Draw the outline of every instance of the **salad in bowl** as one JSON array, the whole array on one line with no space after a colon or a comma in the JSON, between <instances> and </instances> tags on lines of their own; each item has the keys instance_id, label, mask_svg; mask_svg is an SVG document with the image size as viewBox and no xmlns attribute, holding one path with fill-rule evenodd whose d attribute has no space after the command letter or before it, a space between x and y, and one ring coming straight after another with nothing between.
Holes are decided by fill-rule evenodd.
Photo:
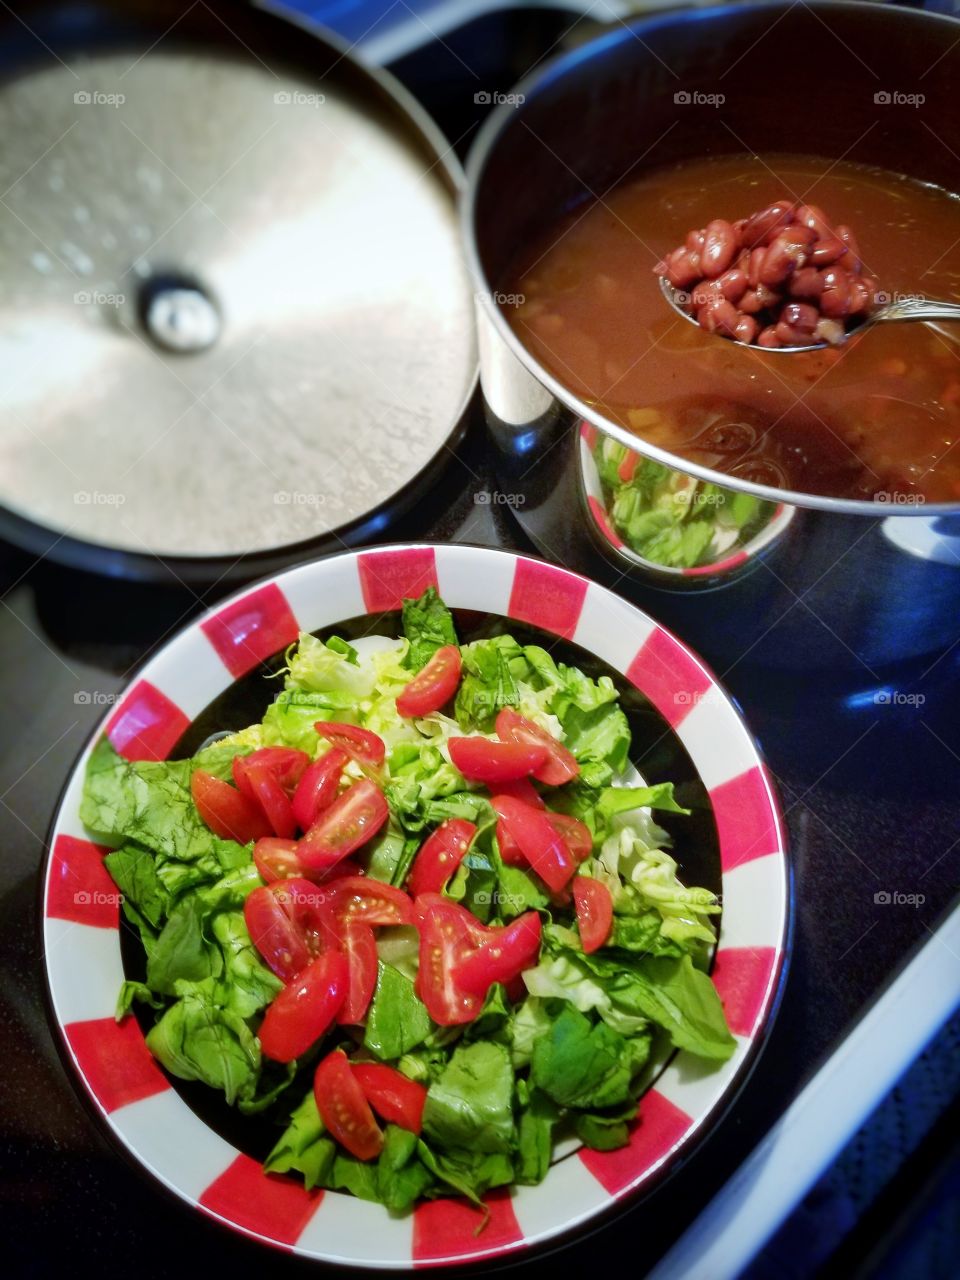
<instances>
[{"instance_id":1,"label":"salad in bowl","mask_svg":"<svg viewBox=\"0 0 960 1280\"><path fill-rule=\"evenodd\" d=\"M260 722L216 740L189 759L161 762L126 761L104 737L89 759L81 816L90 833L117 846L103 859L146 953L144 978L125 980L117 998L119 1020L137 1003L154 1012L146 1046L168 1073L218 1089L242 1113L273 1112L287 1121L263 1167L407 1212L422 1197L461 1195L479 1206L491 1187L541 1182L564 1137L602 1151L626 1145L656 1042L721 1062L736 1048L707 970L719 906L711 892L681 884L660 814L684 814L669 782L647 787L629 766L630 730L613 683L555 661L547 650L504 633L460 646L450 612L432 588L403 603L403 637L347 640L304 633L288 653L280 687Z\"/></svg>"}]
</instances>

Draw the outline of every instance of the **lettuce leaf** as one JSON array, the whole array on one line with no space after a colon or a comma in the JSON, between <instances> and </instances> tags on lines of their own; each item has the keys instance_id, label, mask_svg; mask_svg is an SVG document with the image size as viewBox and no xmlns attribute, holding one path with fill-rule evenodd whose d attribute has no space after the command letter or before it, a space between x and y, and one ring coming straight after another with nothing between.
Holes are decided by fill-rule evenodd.
<instances>
[{"instance_id":1,"label":"lettuce leaf","mask_svg":"<svg viewBox=\"0 0 960 1280\"><path fill-rule=\"evenodd\" d=\"M407 665L412 670L419 671L440 647L457 643L457 637L452 615L432 586L426 589L418 599L404 599L402 605L402 620L404 633L409 643Z\"/></svg>"}]
</instances>

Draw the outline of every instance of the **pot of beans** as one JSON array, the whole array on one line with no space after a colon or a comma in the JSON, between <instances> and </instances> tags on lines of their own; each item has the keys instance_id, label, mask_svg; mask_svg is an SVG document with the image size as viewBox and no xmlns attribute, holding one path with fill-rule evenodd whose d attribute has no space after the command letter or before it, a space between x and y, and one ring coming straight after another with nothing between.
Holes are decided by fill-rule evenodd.
<instances>
[{"instance_id":1,"label":"pot of beans","mask_svg":"<svg viewBox=\"0 0 960 1280\"><path fill-rule=\"evenodd\" d=\"M504 490L517 496L510 508L547 557L606 579L682 628L716 660L736 660L759 635L776 627L775 664L797 666L840 661L875 669L947 646L960 634L960 176L951 142L960 69L960 24L950 17L856 1L790 7L762 3L669 13L618 26L538 70L489 117L470 154L462 224L476 289L484 405Z\"/></svg>"}]
</instances>

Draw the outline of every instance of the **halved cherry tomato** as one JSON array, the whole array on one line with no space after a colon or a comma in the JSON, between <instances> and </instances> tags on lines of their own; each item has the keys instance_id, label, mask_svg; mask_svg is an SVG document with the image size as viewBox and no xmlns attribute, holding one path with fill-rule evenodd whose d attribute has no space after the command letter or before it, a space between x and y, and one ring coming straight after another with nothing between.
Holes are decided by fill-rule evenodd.
<instances>
[{"instance_id":1,"label":"halved cherry tomato","mask_svg":"<svg viewBox=\"0 0 960 1280\"><path fill-rule=\"evenodd\" d=\"M639 460L639 455L632 450L627 452L617 469L618 477L624 484L628 484L631 480L637 467Z\"/></svg>"},{"instance_id":2,"label":"halved cherry tomato","mask_svg":"<svg viewBox=\"0 0 960 1280\"><path fill-rule=\"evenodd\" d=\"M300 1057L330 1028L346 997L348 988L347 960L338 951L326 951L314 960L277 995L266 1011L258 1035L263 1055L275 1061L286 1063Z\"/></svg>"},{"instance_id":3,"label":"halved cherry tomato","mask_svg":"<svg viewBox=\"0 0 960 1280\"><path fill-rule=\"evenodd\" d=\"M195 770L191 777L191 794L203 822L220 838L234 840L243 845L272 833L271 827L260 808L230 784L202 770Z\"/></svg>"},{"instance_id":4,"label":"halved cherry tomato","mask_svg":"<svg viewBox=\"0 0 960 1280\"><path fill-rule=\"evenodd\" d=\"M509 983L524 970L537 964L541 940L541 920L536 911L530 911L520 916L509 925L498 928L487 928L481 945L470 951L455 965L453 977L462 989L472 995L484 998L493 983Z\"/></svg>"},{"instance_id":5,"label":"halved cherry tomato","mask_svg":"<svg viewBox=\"0 0 960 1280\"><path fill-rule=\"evenodd\" d=\"M310 762L310 756L304 751L286 747L272 746L258 749L245 756L237 757L248 762L256 762L268 765L276 776L288 797L292 796L301 777Z\"/></svg>"},{"instance_id":6,"label":"halved cherry tomato","mask_svg":"<svg viewBox=\"0 0 960 1280\"><path fill-rule=\"evenodd\" d=\"M454 976L454 969L482 940L484 931L479 921L466 909L438 894L426 893L415 901L415 916L420 935L418 972L416 985L418 993L433 1021L442 1026L456 1025L472 1021L480 1011L483 1003L481 998L464 991Z\"/></svg>"},{"instance_id":7,"label":"halved cherry tomato","mask_svg":"<svg viewBox=\"0 0 960 1280\"><path fill-rule=\"evenodd\" d=\"M304 869L298 855L296 840L271 836L260 838L256 843L253 852L254 861L261 877L267 884L291 878L304 876Z\"/></svg>"},{"instance_id":8,"label":"halved cherry tomato","mask_svg":"<svg viewBox=\"0 0 960 1280\"><path fill-rule=\"evenodd\" d=\"M612 898L607 886L598 880L578 874L573 881L573 893L582 948L586 954L594 952L606 942L610 934L613 918L613 907Z\"/></svg>"},{"instance_id":9,"label":"halved cherry tomato","mask_svg":"<svg viewBox=\"0 0 960 1280\"><path fill-rule=\"evenodd\" d=\"M400 1072L384 1064L370 1062L352 1064L353 1073L372 1108L385 1120L417 1134L421 1132L423 1111L427 1094L426 1088L405 1076Z\"/></svg>"},{"instance_id":10,"label":"halved cherry tomato","mask_svg":"<svg viewBox=\"0 0 960 1280\"><path fill-rule=\"evenodd\" d=\"M337 921L348 924L357 923L380 926L412 924L414 919L414 904L406 893L371 876L350 875L338 878L330 887L328 899L328 910Z\"/></svg>"},{"instance_id":11,"label":"halved cherry tomato","mask_svg":"<svg viewBox=\"0 0 960 1280\"><path fill-rule=\"evenodd\" d=\"M462 663L459 647L455 645L447 645L438 649L424 667L406 686L396 700L397 712L404 717L420 717L428 715L442 708L456 692L460 679Z\"/></svg>"},{"instance_id":12,"label":"halved cherry tomato","mask_svg":"<svg viewBox=\"0 0 960 1280\"><path fill-rule=\"evenodd\" d=\"M368 924L342 923L335 926L336 937L347 962L348 970L348 989L346 998L337 1016L338 1024L348 1025L360 1023L365 1016L374 992L378 970L378 956L375 937Z\"/></svg>"},{"instance_id":13,"label":"halved cherry tomato","mask_svg":"<svg viewBox=\"0 0 960 1280\"><path fill-rule=\"evenodd\" d=\"M326 870L371 839L387 821L389 814L387 802L380 788L368 779L362 779L349 787L321 814L299 842L299 855L304 866L312 870Z\"/></svg>"},{"instance_id":14,"label":"halved cherry tomato","mask_svg":"<svg viewBox=\"0 0 960 1280\"><path fill-rule=\"evenodd\" d=\"M547 759L548 753L546 746L516 742L495 742L479 736L473 737L450 737L448 744L451 759L456 768L468 779L490 784L513 780L527 776L543 766Z\"/></svg>"},{"instance_id":15,"label":"halved cherry tomato","mask_svg":"<svg viewBox=\"0 0 960 1280\"><path fill-rule=\"evenodd\" d=\"M319 735L330 742L332 746L341 748L362 767L377 769L384 763L386 749L384 741L375 732L347 723L318 721L314 726Z\"/></svg>"},{"instance_id":16,"label":"halved cherry tomato","mask_svg":"<svg viewBox=\"0 0 960 1280\"><path fill-rule=\"evenodd\" d=\"M314 1093L319 1113L328 1131L342 1146L359 1160L366 1161L377 1157L383 1147L383 1134L376 1122L369 1104L345 1054L340 1050L334 1050L319 1063L314 1078Z\"/></svg>"},{"instance_id":17,"label":"halved cherry tomato","mask_svg":"<svg viewBox=\"0 0 960 1280\"><path fill-rule=\"evenodd\" d=\"M531 805L536 808L546 808L544 799L534 786L529 777L524 777L513 780L507 780L497 784L498 793L510 796Z\"/></svg>"},{"instance_id":18,"label":"halved cherry tomato","mask_svg":"<svg viewBox=\"0 0 960 1280\"><path fill-rule=\"evenodd\" d=\"M548 816L552 826L562 837L575 860L578 864L584 861L591 855L593 848L593 836L586 824L572 816L567 814L550 812Z\"/></svg>"},{"instance_id":19,"label":"halved cherry tomato","mask_svg":"<svg viewBox=\"0 0 960 1280\"><path fill-rule=\"evenodd\" d=\"M328 891L305 879L289 878L254 890L248 895L244 905L244 919L253 944L269 967L285 981L289 981L326 947L335 941L324 911Z\"/></svg>"},{"instance_id":20,"label":"halved cherry tomato","mask_svg":"<svg viewBox=\"0 0 960 1280\"><path fill-rule=\"evenodd\" d=\"M292 838L297 830L289 797L270 763L258 757L260 753L254 753L250 756L234 758L232 767L234 778L240 791L253 803L260 807L275 834L283 838Z\"/></svg>"},{"instance_id":21,"label":"halved cherry tomato","mask_svg":"<svg viewBox=\"0 0 960 1280\"><path fill-rule=\"evenodd\" d=\"M548 814L510 796L499 794L493 796L491 802L504 828L505 836L516 843L530 866L552 890L559 891L567 884L575 869L575 862L566 842L553 825Z\"/></svg>"},{"instance_id":22,"label":"halved cherry tomato","mask_svg":"<svg viewBox=\"0 0 960 1280\"><path fill-rule=\"evenodd\" d=\"M544 764L533 771L535 777L546 785L560 786L576 777L579 772L579 764L574 755L560 742L537 724L519 714L512 707L503 707L496 719L496 732L502 740L544 746L549 754Z\"/></svg>"},{"instance_id":23,"label":"halved cherry tomato","mask_svg":"<svg viewBox=\"0 0 960 1280\"><path fill-rule=\"evenodd\" d=\"M449 878L456 870L466 853L477 830L476 825L464 819L447 819L429 836L417 854L410 873L409 884L410 892L415 896L428 892L441 892Z\"/></svg>"},{"instance_id":24,"label":"halved cherry tomato","mask_svg":"<svg viewBox=\"0 0 960 1280\"><path fill-rule=\"evenodd\" d=\"M292 799L292 810L297 825L301 831L307 831L322 811L335 800L339 787L341 773L349 757L340 747L333 747L308 766L300 778Z\"/></svg>"}]
</instances>

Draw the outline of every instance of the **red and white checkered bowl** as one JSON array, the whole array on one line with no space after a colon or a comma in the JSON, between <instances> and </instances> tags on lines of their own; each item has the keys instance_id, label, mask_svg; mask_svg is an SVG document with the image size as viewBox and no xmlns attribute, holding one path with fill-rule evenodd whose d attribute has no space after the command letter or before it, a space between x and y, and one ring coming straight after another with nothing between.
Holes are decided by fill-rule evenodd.
<instances>
[{"instance_id":1,"label":"red and white checkered bowl","mask_svg":"<svg viewBox=\"0 0 960 1280\"><path fill-rule=\"evenodd\" d=\"M555 1163L542 1185L491 1192L489 1226L475 1237L476 1213L457 1200L432 1201L404 1218L391 1218L383 1207L331 1191L309 1193L293 1178L269 1175L200 1120L150 1056L135 1018L115 1023L113 1011L122 976L117 892L102 863L102 850L87 839L78 815L88 744L66 787L51 832L44 884L44 954L51 1006L69 1061L103 1122L137 1162L180 1198L242 1234L302 1255L337 1264L387 1268L463 1263L515 1254L570 1233L653 1183L714 1119L742 1081L777 1000L783 974L789 886L783 828L773 787L747 728L712 675L684 645L639 610L579 575L522 556L473 547L416 545L347 553L295 568L238 594L186 628L148 662L102 725L117 749L131 758L164 759L193 720L233 682L294 641L298 633L330 627L350 618L392 609L433 583L451 607L507 616L573 641L615 668L644 693L681 740L710 796L722 864L722 923L713 976L738 1043L734 1056L717 1069L677 1052L642 1099L630 1145L607 1153L576 1149Z\"/></svg>"}]
</instances>

